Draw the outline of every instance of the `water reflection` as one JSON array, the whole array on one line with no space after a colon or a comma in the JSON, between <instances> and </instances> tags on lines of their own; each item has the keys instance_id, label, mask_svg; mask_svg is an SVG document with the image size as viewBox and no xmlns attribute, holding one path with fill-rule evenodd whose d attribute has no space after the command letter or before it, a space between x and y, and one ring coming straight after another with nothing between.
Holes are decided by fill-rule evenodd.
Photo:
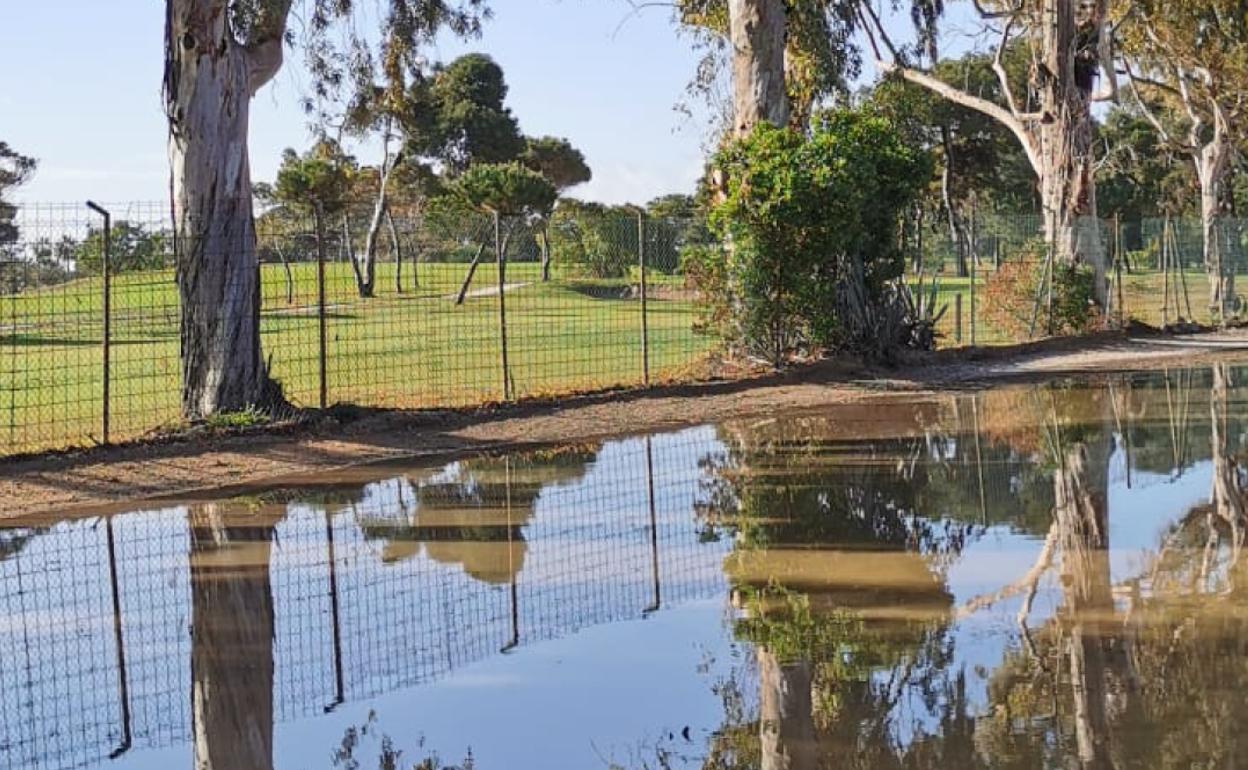
<instances>
[{"instance_id":1,"label":"water reflection","mask_svg":"<svg viewBox=\"0 0 1248 770\"><path fill-rule=\"evenodd\" d=\"M470 756L477 767L583 766L742 768L1236 767L1248 753L1236 718L1248 704L1248 604L1244 588L1246 372L1225 366L1095 383L1010 389L728 424L676 434L509 456L472 457L437 467L392 467L375 476L106 519L11 526L0 538L0 767L234 768L325 767L348 749L352 761L415 763L432 754Z\"/></svg>"}]
</instances>

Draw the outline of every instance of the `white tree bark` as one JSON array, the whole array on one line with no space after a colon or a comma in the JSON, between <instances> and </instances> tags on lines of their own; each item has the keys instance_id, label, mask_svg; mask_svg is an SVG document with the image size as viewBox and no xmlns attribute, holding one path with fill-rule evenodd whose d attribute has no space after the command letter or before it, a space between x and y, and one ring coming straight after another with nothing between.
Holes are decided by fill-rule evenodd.
<instances>
[{"instance_id":1,"label":"white tree bark","mask_svg":"<svg viewBox=\"0 0 1248 770\"><path fill-rule=\"evenodd\" d=\"M790 110L785 78L786 12L784 0L728 0L733 80L734 128L738 135L746 134L762 121L780 127L789 124Z\"/></svg>"},{"instance_id":2,"label":"white tree bark","mask_svg":"<svg viewBox=\"0 0 1248 770\"><path fill-rule=\"evenodd\" d=\"M760 683L760 730L761 770L816 770L818 755L814 723L812 694L813 678L812 664L808 661L781 662L769 651L759 647L757 654Z\"/></svg>"},{"instance_id":3,"label":"white tree bark","mask_svg":"<svg viewBox=\"0 0 1248 770\"><path fill-rule=\"evenodd\" d=\"M171 167L171 203L178 248L177 280L181 299L182 411L190 419L276 401L261 352L259 329L260 289L247 141L251 97L281 68L283 36L290 0L270 2L249 44L240 43L232 26L228 0L167 0L165 93Z\"/></svg>"},{"instance_id":4,"label":"white tree bark","mask_svg":"<svg viewBox=\"0 0 1248 770\"><path fill-rule=\"evenodd\" d=\"M1019 140L1037 177L1044 211L1044 233L1057 261L1064 263L1084 262L1096 272L1096 300L1105 308L1108 298L1105 249L1099 226L1094 175L1092 103L1117 95L1116 77L1112 62L1112 31L1108 28L1108 0L1036 0L1036 5L1024 9L1004 23L995 64L1006 104L1002 105L951 86L928 72L901 65L899 56L878 16L867 3L862 6L864 24L882 72L895 72L951 102L979 112L1001 123ZM1028 113L1014 96L1002 59L1019 23L1028 20L1040 27L1027 30L1034 41L1032 83L1038 111ZM1106 79L1105 88L1097 89L1098 71ZM886 47L892 59L882 56Z\"/></svg>"},{"instance_id":5,"label":"white tree bark","mask_svg":"<svg viewBox=\"0 0 1248 770\"><path fill-rule=\"evenodd\" d=\"M388 209L388 187L393 172L398 162L398 157L392 158L390 151L391 131L388 124L383 132L383 157L379 172L379 187L365 241L364 251L358 256L359 265L355 272L360 296L366 299L375 295L376 256L378 243L382 227L385 222Z\"/></svg>"}]
</instances>

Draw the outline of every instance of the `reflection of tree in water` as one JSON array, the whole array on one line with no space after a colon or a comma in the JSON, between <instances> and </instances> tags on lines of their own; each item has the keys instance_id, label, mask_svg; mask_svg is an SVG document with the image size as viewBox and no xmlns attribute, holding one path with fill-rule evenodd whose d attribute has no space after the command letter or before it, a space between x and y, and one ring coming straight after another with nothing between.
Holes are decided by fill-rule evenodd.
<instances>
[{"instance_id":1,"label":"reflection of tree in water","mask_svg":"<svg viewBox=\"0 0 1248 770\"><path fill-rule=\"evenodd\" d=\"M757 714L741 713L714 738L708 767L758 766L770 770L809 768L865 758L864 750L893 745L896 728L889 717L902 695L936 698L934 672L941 671L951 650L944 623L952 599L944 587L942 565L963 548L973 525L931 521L917 513L915 491L922 486L932 449L926 437L906 440L826 442L826 425L819 417L793 423L730 427L720 434L729 451L702 514L736 536L738 546L725 565L743 613L736 634L755 647L759 693Z\"/></svg>"},{"instance_id":2,"label":"reflection of tree in water","mask_svg":"<svg viewBox=\"0 0 1248 770\"><path fill-rule=\"evenodd\" d=\"M284 514L284 508L241 508L223 504L205 504L192 507L189 513L192 634L191 674L192 678L192 712L195 766L199 770L270 770L273 766L274 604L270 568L274 528Z\"/></svg>"},{"instance_id":3,"label":"reflection of tree in water","mask_svg":"<svg viewBox=\"0 0 1248 770\"><path fill-rule=\"evenodd\" d=\"M385 541L382 557L385 562L406 561L424 555L440 563L459 565L473 578L492 584L508 584L523 568L527 547L523 531L535 516L535 503L544 490L574 484L583 478L597 455L598 447L582 447L497 458L473 458L436 470L370 487L371 494L382 496L386 504L370 506L365 498L356 503L361 526L367 539Z\"/></svg>"}]
</instances>

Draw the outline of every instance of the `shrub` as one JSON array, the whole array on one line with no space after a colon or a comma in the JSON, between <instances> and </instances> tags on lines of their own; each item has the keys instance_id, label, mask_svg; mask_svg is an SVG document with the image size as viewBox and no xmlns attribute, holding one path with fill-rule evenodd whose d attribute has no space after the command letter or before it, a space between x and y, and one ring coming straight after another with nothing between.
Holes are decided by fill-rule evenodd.
<instances>
[{"instance_id":1,"label":"shrub","mask_svg":"<svg viewBox=\"0 0 1248 770\"><path fill-rule=\"evenodd\" d=\"M723 180L723 196L712 212L712 226L731 243L725 265L727 290L720 300L731 317L730 336L749 353L779 364L789 354L812 348L850 349L874 355L906 340L881 339L880 308L898 296L888 288L901 278L904 267L899 234L902 213L914 203L931 173L930 157L904 144L889 120L855 111L836 111L819 116L809 137L791 129L761 125L720 152L713 163Z\"/></svg>"},{"instance_id":2,"label":"shrub","mask_svg":"<svg viewBox=\"0 0 1248 770\"><path fill-rule=\"evenodd\" d=\"M1052 264L1052 310L1050 319L1049 304L1048 266L1043 246L1033 244L1015 259L1006 262L987 280L983 305L986 319L999 330L1017 339L1032 335L1034 318L1035 331L1042 334L1049 331L1057 335L1076 335L1093 330L1099 316L1095 304L1095 274L1092 268L1083 264Z\"/></svg>"},{"instance_id":3,"label":"shrub","mask_svg":"<svg viewBox=\"0 0 1248 770\"><path fill-rule=\"evenodd\" d=\"M708 245L687 245L680 252L680 271L685 277L686 285L697 292L699 299L697 304L698 316L694 326L696 332L722 337L727 335L730 328L730 315L727 303L722 300L728 293L727 261L725 251L720 244Z\"/></svg>"}]
</instances>

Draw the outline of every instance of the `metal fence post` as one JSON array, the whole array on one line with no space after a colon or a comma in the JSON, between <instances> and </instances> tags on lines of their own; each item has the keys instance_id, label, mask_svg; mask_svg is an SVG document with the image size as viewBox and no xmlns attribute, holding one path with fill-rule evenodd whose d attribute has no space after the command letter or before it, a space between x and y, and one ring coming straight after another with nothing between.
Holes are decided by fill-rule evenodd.
<instances>
[{"instance_id":1,"label":"metal fence post","mask_svg":"<svg viewBox=\"0 0 1248 770\"><path fill-rule=\"evenodd\" d=\"M509 401L512 397L509 369L505 294L505 270L506 262L505 249L502 240L500 215L496 210L493 214L496 255L498 277L497 281L500 345L500 358L504 400Z\"/></svg>"},{"instance_id":2,"label":"metal fence post","mask_svg":"<svg viewBox=\"0 0 1248 770\"><path fill-rule=\"evenodd\" d=\"M110 755L110 759L116 759L129 751L133 744L132 729L132 713L130 700L121 602L120 585L117 562L116 543L113 525L114 516L107 516L106 521L106 536L109 566L114 634L114 641L116 645L116 660L122 724L122 733L119 745Z\"/></svg>"},{"instance_id":3,"label":"metal fence post","mask_svg":"<svg viewBox=\"0 0 1248 770\"><path fill-rule=\"evenodd\" d=\"M326 304L324 217L322 205L318 202L314 209L317 267L317 293L318 329L319 333L318 348L319 406L323 411L328 405L327 358L327 327Z\"/></svg>"},{"instance_id":4,"label":"metal fence post","mask_svg":"<svg viewBox=\"0 0 1248 770\"><path fill-rule=\"evenodd\" d=\"M646 245L646 215L644 209L638 208L638 251L640 280L642 370L643 378L643 384L647 386L651 385L648 325L648 295Z\"/></svg>"},{"instance_id":5,"label":"metal fence post","mask_svg":"<svg viewBox=\"0 0 1248 770\"><path fill-rule=\"evenodd\" d=\"M102 443L106 445L110 442L111 416L111 213L95 203L89 200L86 205L90 209L103 217L104 223L101 263L102 283L102 320L103 324L101 345L102 355Z\"/></svg>"}]
</instances>

